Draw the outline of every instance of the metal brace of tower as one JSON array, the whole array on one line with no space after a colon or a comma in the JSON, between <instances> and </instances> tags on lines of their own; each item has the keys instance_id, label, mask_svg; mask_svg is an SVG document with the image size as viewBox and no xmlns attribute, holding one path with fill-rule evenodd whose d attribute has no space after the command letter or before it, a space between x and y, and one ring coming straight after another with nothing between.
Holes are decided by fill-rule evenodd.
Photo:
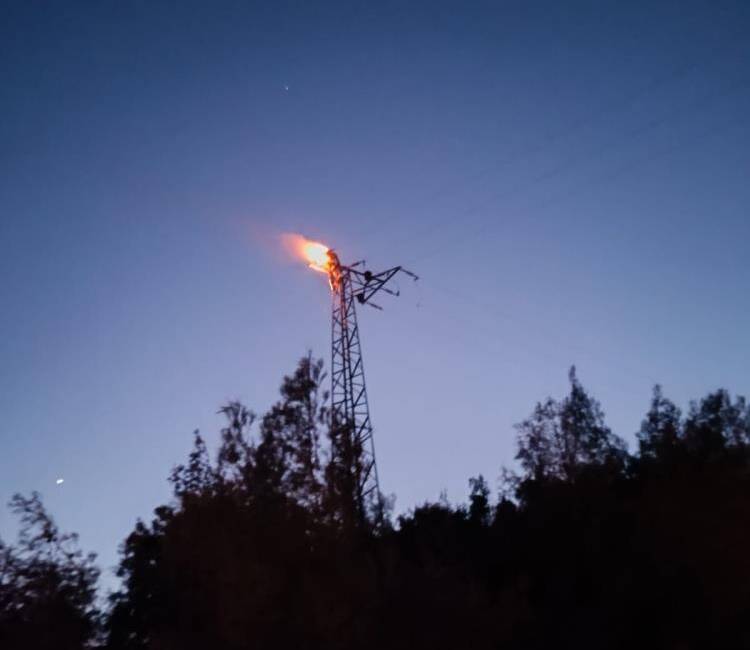
<instances>
[{"instance_id":1,"label":"metal brace of tower","mask_svg":"<svg viewBox=\"0 0 750 650\"><path fill-rule=\"evenodd\" d=\"M360 339L355 304L369 305L377 309L383 309L370 301L380 291L396 296L400 293L385 286L400 271L416 280L418 276L398 266L376 274L363 269L364 262L360 261L350 265L343 265L334 251L329 249L327 267L332 294L331 406L333 426L342 426L347 431L356 463L354 475L357 516L361 521L367 519L369 507L382 506L375 452L372 422L370 417Z\"/></svg>"}]
</instances>

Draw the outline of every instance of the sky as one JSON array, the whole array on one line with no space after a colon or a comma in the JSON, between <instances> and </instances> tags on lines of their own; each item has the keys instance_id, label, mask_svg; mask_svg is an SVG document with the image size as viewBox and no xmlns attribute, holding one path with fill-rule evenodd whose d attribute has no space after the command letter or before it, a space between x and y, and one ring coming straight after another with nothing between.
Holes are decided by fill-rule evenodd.
<instances>
[{"instance_id":1,"label":"sky","mask_svg":"<svg viewBox=\"0 0 750 650\"><path fill-rule=\"evenodd\" d=\"M362 308L359 317L381 488L395 495L399 513L445 492L453 502L466 499L469 477L482 473L494 487L502 466L513 466L516 424L544 397L565 395L569 365L605 409L608 424L632 445L655 382L681 407L719 387L750 395L750 219L750 5L745 2L201 2L40 2L11 0L0 5L0 497L38 489L62 529L78 531L83 548L97 552L107 581L117 561L117 547L134 525L171 497L167 475L189 453L195 428L214 445L223 422L216 410L233 398L261 413L275 401L281 379L308 350L328 361L330 354L330 293L324 278L285 254L279 238L285 232L300 233L335 247L345 262L365 258L375 272L401 263L421 278L398 280L401 297L380 296L384 311ZM0 537L13 539L13 517L0 509Z\"/></svg>"}]
</instances>

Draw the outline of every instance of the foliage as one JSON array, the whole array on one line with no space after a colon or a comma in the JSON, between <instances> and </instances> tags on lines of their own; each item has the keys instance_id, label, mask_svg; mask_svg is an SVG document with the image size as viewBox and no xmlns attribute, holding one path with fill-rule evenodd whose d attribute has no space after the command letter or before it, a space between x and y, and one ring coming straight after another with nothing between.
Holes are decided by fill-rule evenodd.
<instances>
[{"instance_id":1,"label":"foliage","mask_svg":"<svg viewBox=\"0 0 750 650\"><path fill-rule=\"evenodd\" d=\"M517 428L519 472L503 469L497 500L482 475L469 479L468 504L453 506L445 499L421 505L389 522L387 499L374 500L380 511L359 512L355 486L360 452L326 410L322 363L307 355L282 383L279 401L261 418L236 401L220 409L226 421L214 454L197 431L188 461L172 470L173 501L156 509L151 522L138 522L121 547L121 589L111 596L105 627L108 650L165 650L273 648L332 649L421 648L538 650L557 647L582 649L652 647L679 649L750 647L750 558L750 409L744 399L720 390L692 403L684 416L656 385L632 455L606 424L601 405L585 390L572 367L568 395L540 402ZM92 607L96 570L56 529L35 497L13 501L25 527L16 547L0 546L0 629L5 636L1 648L42 647L54 636L55 647L81 648L96 641L97 611Z\"/></svg>"},{"instance_id":2,"label":"foliage","mask_svg":"<svg viewBox=\"0 0 750 650\"><path fill-rule=\"evenodd\" d=\"M571 367L569 378L571 386L570 393L560 403L548 397L545 402L537 404L531 416L516 427L518 432L518 449L517 458L526 474L526 480L537 482L552 478L574 482L583 470L608 466L615 471L621 470L627 457L624 442L612 433L604 421L604 414L598 401L589 396L576 377L575 367Z\"/></svg>"},{"instance_id":3,"label":"foliage","mask_svg":"<svg viewBox=\"0 0 750 650\"><path fill-rule=\"evenodd\" d=\"M98 570L94 567L94 555L84 555L78 548L76 535L61 532L45 510L38 493L33 493L29 498L16 493L9 506L21 521L17 544L10 546L0 541L0 647L69 650L81 648L96 638L98 617L95 601Z\"/></svg>"}]
</instances>

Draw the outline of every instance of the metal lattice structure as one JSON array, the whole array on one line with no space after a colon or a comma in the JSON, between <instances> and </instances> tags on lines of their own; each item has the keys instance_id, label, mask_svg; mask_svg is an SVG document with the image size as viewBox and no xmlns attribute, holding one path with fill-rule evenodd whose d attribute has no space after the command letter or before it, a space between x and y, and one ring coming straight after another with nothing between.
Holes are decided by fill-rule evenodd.
<instances>
[{"instance_id":1,"label":"metal lattice structure","mask_svg":"<svg viewBox=\"0 0 750 650\"><path fill-rule=\"evenodd\" d=\"M331 408L334 426L339 426L349 436L350 448L354 450L353 485L355 492L357 516L360 520L365 520L371 508L382 505L376 461L372 423L370 417L356 309L356 303L382 309L370 300L380 291L396 296L400 294L384 286L400 271L416 280L417 276L398 266L376 274L363 269L364 261L347 266L341 264L336 253L328 250L328 275L333 297L332 310Z\"/></svg>"}]
</instances>

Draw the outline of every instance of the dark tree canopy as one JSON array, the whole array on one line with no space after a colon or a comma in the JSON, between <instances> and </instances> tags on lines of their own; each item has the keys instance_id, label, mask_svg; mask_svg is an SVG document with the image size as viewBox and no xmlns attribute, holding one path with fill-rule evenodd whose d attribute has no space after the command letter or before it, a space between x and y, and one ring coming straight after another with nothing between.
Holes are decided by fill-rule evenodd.
<instances>
[{"instance_id":1,"label":"dark tree canopy","mask_svg":"<svg viewBox=\"0 0 750 650\"><path fill-rule=\"evenodd\" d=\"M551 478L572 481L584 470L596 467L609 466L616 470L623 467L627 457L626 449L623 441L612 433L605 423L600 403L587 393L577 378L575 367L571 367L569 377L571 387L569 393L560 403L550 398L542 403L538 403L530 417L516 426L518 450L517 457L528 481L540 481Z\"/></svg>"},{"instance_id":2,"label":"dark tree canopy","mask_svg":"<svg viewBox=\"0 0 750 650\"><path fill-rule=\"evenodd\" d=\"M99 574L94 565L95 556L83 554L78 548L76 534L61 533L44 508L39 494L33 493L29 498L16 494L9 505L21 522L16 545L7 545L0 541L0 648L24 648L68 650L79 649L96 637L99 614L95 606L96 583Z\"/></svg>"},{"instance_id":3,"label":"dark tree canopy","mask_svg":"<svg viewBox=\"0 0 750 650\"><path fill-rule=\"evenodd\" d=\"M638 436L640 456L643 461L651 461L668 462L673 459L682 445L681 412L672 402L663 396L661 386L656 385L653 390L653 396L650 409L642 423Z\"/></svg>"},{"instance_id":4,"label":"dark tree canopy","mask_svg":"<svg viewBox=\"0 0 750 650\"><path fill-rule=\"evenodd\" d=\"M0 545L0 648L82 648L100 645L110 650L275 649L496 649L525 650L657 647L678 650L750 648L750 409L745 400L720 389L691 404L684 416L656 385L632 455L606 424L604 412L571 369L569 394L540 402L516 428L518 471L504 470L498 497L482 475L469 479L467 504L454 506L445 499L417 506L391 523L387 510L359 512L355 485L359 459L356 447L326 410L323 364L308 355L282 382L278 401L261 417L235 401L220 409L225 421L214 450L197 431L187 461L172 470L173 499L156 509L150 522L139 521L121 546L120 589L111 595L101 629L94 599L97 574L92 558L78 552L74 537L60 534L36 495L12 501L23 527L16 546Z\"/></svg>"}]
</instances>

